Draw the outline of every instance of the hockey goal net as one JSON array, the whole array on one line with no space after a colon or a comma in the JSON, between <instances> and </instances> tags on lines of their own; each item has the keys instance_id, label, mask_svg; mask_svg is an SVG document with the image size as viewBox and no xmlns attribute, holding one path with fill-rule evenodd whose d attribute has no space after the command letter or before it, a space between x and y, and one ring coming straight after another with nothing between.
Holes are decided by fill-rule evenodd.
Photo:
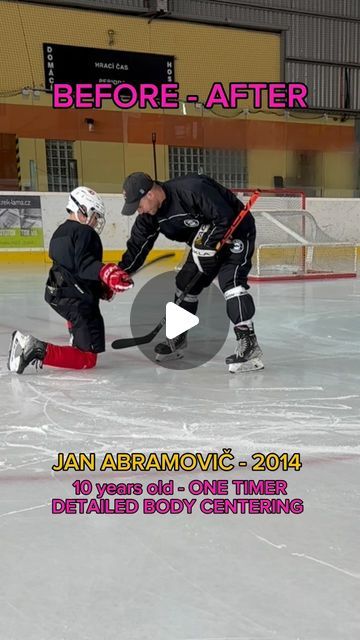
<instances>
[{"instance_id":1,"label":"hockey goal net","mask_svg":"<svg viewBox=\"0 0 360 640\"><path fill-rule=\"evenodd\" d=\"M253 267L249 278L255 280L283 280L317 278L356 277L356 247L353 243L338 242L329 236L320 228L315 219L306 209L306 198L303 192L294 190L278 189L261 190L260 196L252 209L256 222L257 232L257 245L253 260ZM245 204L255 189L233 189L238 196Z\"/></svg>"}]
</instances>

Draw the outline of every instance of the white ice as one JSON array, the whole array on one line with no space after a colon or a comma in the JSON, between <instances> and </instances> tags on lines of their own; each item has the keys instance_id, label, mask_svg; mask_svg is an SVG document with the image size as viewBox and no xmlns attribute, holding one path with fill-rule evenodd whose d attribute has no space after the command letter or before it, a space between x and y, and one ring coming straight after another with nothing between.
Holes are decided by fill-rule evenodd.
<instances>
[{"instance_id":1,"label":"white ice","mask_svg":"<svg viewBox=\"0 0 360 640\"><path fill-rule=\"evenodd\" d=\"M1 640L94 640L99 638L129 640L355 640L360 637L359 465L360 401L360 285L358 279L252 285L257 310L256 331L265 356L265 370L236 376L227 373L223 358L234 350L232 334L218 356L200 368L184 371L172 371L150 363L137 348L114 352L110 347L111 339L130 335L129 312L135 290L103 305L109 346L96 369L85 372L28 368L22 377L8 372L5 364L11 331L17 328L54 343L67 344L64 322L42 301L46 268L1 268L0 283L0 636ZM196 511L191 515L51 515L51 498L75 498L72 483L81 477L97 481L149 482L163 478L185 483L194 478L286 479L290 496L304 499L303 515L204 515ZM241 469L235 473L87 473L51 471L59 452L95 452L100 460L105 452L218 451L231 447L236 457L249 460L254 452L300 452L303 466L300 471L264 473ZM136 277L137 288L161 268L149 267Z\"/></svg>"}]
</instances>

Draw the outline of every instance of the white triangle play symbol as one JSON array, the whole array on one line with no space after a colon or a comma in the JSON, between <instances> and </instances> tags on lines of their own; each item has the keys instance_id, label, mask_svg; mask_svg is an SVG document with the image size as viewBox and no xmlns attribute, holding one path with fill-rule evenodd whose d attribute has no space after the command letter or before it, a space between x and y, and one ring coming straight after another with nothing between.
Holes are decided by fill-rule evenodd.
<instances>
[{"instance_id":1,"label":"white triangle play symbol","mask_svg":"<svg viewBox=\"0 0 360 640\"><path fill-rule=\"evenodd\" d=\"M182 333L196 326L199 322L199 318L195 315L190 313L172 302L166 303L166 337L169 339L173 339Z\"/></svg>"}]
</instances>

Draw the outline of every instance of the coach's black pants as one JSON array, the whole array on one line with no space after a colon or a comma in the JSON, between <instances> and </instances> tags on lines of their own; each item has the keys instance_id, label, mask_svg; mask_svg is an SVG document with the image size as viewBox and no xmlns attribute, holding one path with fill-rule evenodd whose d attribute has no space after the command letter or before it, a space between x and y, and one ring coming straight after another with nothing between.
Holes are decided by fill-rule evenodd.
<instances>
[{"instance_id":1,"label":"coach's black pants","mask_svg":"<svg viewBox=\"0 0 360 640\"><path fill-rule=\"evenodd\" d=\"M251 261L255 246L256 229L252 228L240 238L233 240L231 244L224 246L219 255L217 268L209 275L204 274L193 287L180 306L195 314L198 306L197 298L203 289L208 286L217 275L220 287L225 296L227 313L231 321L236 324L250 320L256 311L252 296L248 291L247 277L252 265ZM176 278L177 295L178 297L198 271L190 252L186 261Z\"/></svg>"}]
</instances>

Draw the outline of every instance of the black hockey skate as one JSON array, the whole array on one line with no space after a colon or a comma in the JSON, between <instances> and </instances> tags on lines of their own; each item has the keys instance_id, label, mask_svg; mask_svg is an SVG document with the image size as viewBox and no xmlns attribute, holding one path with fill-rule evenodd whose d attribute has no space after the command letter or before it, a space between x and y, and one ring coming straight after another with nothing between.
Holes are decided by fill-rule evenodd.
<instances>
[{"instance_id":1,"label":"black hockey skate","mask_svg":"<svg viewBox=\"0 0 360 640\"><path fill-rule=\"evenodd\" d=\"M22 374L24 370L29 364L33 364L37 367L42 368L42 364L46 353L47 343L39 340L30 335L25 335L18 331L14 331L12 335L7 365L10 371Z\"/></svg>"},{"instance_id":2,"label":"black hockey skate","mask_svg":"<svg viewBox=\"0 0 360 640\"><path fill-rule=\"evenodd\" d=\"M156 361L160 362L179 359L183 358L183 352L187 345L187 332L184 332L171 340L167 339L163 342L156 345L154 350L156 354Z\"/></svg>"},{"instance_id":3,"label":"black hockey skate","mask_svg":"<svg viewBox=\"0 0 360 640\"><path fill-rule=\"evenodd\" d=\"M262 351L258 344L256 336L253 327L241 326L235 326L234 329L238 343L234 354L226 358L226 362L229 366L229 372L234 373L251 371L263 369L264 365L262 361Z\"/></svg>"}]
</instances>

